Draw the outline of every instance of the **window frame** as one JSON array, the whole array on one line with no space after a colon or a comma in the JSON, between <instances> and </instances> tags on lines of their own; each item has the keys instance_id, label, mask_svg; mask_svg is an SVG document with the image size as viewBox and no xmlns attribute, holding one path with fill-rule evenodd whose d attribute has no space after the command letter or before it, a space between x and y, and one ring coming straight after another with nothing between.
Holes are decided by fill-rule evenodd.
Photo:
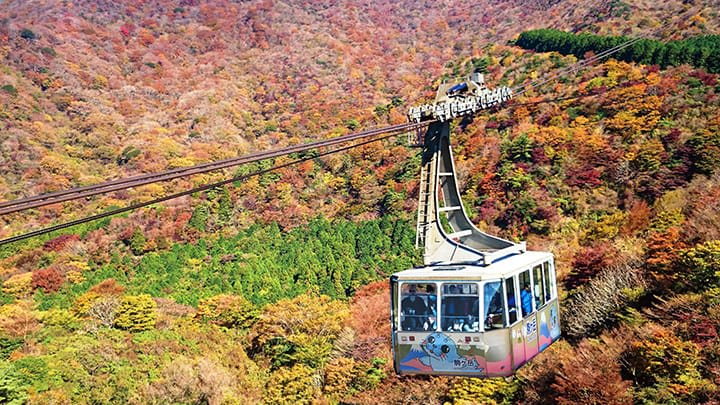
<instances>
[{"instance_id":1,"label":"window frame","mask_svg":"<svg viewBox=\"0 0 720 405\"><path fill-rule=\"evenodd\" d=\"M483 280L481 290L483 299L479 303L480 314L483 314L481 325L481 329L483 332L501 329L508 327L508 307L506 303L505 284L504 279L500 278L501 279ZM486 304L485 295L485 286L492 283L500 283L499 292L501 296L500 303L502 307L502 327L486 328L485 319L487 315L485 308Z\"/></svg>"},{"instance_id":2,"label":"window frame","mask_svg":"<svg viewBox=\"0 0 720 405\"><path fill-rule=\"evenodd\" d=\"M548 293L549 299L546 301L551 301L557 298L556 279L555 280L554 263L551 261L545 261L543 264L543 275L545 278L547 272L547 278L549 282L548 289L549 295Z\"/></svg>"},{"instance_id":3,"label":"window frame","mask_svg":"<svg viewBox=\"0 0 720 405\"><path fill-rule=\"evenodd\" d=\"M532 268L527 268L517 273L518 281L518 286L517 288L519 293L518 298L520 299L521 319L525 319L536 312L537 308L535 308L535 301L532 295L532 288L533 284L532 273ZM530 311L526 314L523 313L522 306L522 292L523 288L519 287L526 282L528 282L531 287L531 307ZM523 273L527 273L527 281L522 281L521 281Z\"/></svg>"},{"instance_id":4,"label":"window frame","mask_svg":"<svg viewBox=\"0 0 720 405\"><path fill-rule=\"evenodd\" d=\"M518 285L519 287L518 278L518 273L511 276L503 279L504 299L505 308L506 312L506 324L508 328L522 321L523 317L521 311ZM515 315L516 319L511 323L510 316L510 311L511 309L509 305L508 289L507 282L509 281L513 283L513 293L515 304L514 308L515 310Z\"/></svg>"},{"instance_id":5,"label":"window frame","mask_svg":"<svg viewBox=\"0 0 720 405\"><path fill-rule=\"evenodd\" d=\"M397 286L397 303L393 307L397 312L395 330L407 332L428 332L437 331L439 324L439 320L437 316L437 308L439 305L439 299L437 295L438 283L437 281L424 280L401 280ZM435 302L436 328L425 330L421 328L411 329L403 329L403 316L408 316L403 314L403 301L407 296L405 286L413 284L417 286L415 287L424 286L425 288L425 292L416 295L423 301L427 310L430 310L429 299L430 293L427 292L427 286L433 285L436 298ZM424 314L425 318L430 315Z\"/></svg>"},{"instance_id":6,"label":"window frame","mask_svg":"<svg viewBox=\"0 0 720 405\"><path fill-rule=\"evenodd\" d=\"M533 280L532 289L533 299L535 304L535 310L537 311L544 307L547 303L547 300L545 298L545 292L543 272L543 267L542 263L532 265L532 272ZM538 276L536 280L536 275Z\"/></svg>"}]
</instances>

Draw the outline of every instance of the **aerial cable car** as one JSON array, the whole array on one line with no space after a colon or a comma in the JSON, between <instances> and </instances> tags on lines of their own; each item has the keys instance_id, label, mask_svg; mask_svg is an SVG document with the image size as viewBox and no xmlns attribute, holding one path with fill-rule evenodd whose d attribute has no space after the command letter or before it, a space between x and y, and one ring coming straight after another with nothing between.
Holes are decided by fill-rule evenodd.
<instances>
[{"instance_id":1,"label":"aerial cable car","mask_svg":"<svg viewBox=\"0 0 720 405\"><path fill-rule=\"evenodd\" d=\"M431 111L448 111L447 106L433 107L420 106L430 113L420 117L410 109L409 118L414 121L435 119L424 134L416 236L416 246L424 248L423 266L395 273L390 278L392 339L394 366L396 373L403 375L462 375L478 377L508 376L560 337L559 310L553 256L550 252L527 251L525 242L517 243L481 232L470 221L462 205L449 140L450 129L449 120L438 120ZM445 103L461 101L444 97ZM447 95L444 90L438 98Z\"/></svg>"}]
</instances>

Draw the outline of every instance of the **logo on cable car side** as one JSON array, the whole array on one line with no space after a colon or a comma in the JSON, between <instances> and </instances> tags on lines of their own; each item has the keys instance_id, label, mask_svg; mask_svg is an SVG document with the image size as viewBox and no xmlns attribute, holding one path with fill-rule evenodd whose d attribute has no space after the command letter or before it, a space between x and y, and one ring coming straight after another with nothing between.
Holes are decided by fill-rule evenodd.
<instances>
[{"instance_id":1,"label":"logo on cable car side","mask_svg":"<svg viewBox=\"0 0 720 405\"><path fill-rule=\"evenodd\" d=\"M536 337L537 327L537 320L538 319L534 318L533 319L527 322L525 326L525 331L526 341L534 341Z\"/></svg>"},{"instance_id":2,"label":"logo on cable car side","mask_svg":"<svg viewBox=\"0 0 720 405\"><path fill-rule=\"evenodd\" d=\"M457 345L451 338L444 334L439 332L434 332L426 337L422 342L419 347L414 346L407 355L400 363L401 369L410 371L414 370L423 371L471 371L480 372L483 370L480 366L476 356L463 356L458 353Z\"/></svg>"}]
</instances>

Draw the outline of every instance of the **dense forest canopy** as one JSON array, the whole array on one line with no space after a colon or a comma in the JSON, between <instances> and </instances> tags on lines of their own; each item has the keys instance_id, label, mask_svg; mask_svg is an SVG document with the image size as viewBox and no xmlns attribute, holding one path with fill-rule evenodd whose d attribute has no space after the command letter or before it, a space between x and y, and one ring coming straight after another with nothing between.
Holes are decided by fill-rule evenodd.
<instances>
[{"instance_id":1,"label":"dense forest canopy","mask_svg":"<svg viewBox=\"0 0 720 405\"><path fill-rule=\"evenodd\" d=\"M711 73L720 73L720 36L716 35L689 37L683 40L670 41L666 43L656 40L642 39L625 47L613 55L615 59L665 67L687 64L700 68L704 68ZM620 47L629 42L630 38L622 36L599 36L586 33L576 34L550 29L539 29L521 33L515 44L526 49L532 49L539 52L548 52L555 51L565 55L572 54L580 58L591 52L595 54L601 54L616 47Z\"/></svg>"},{"instance_id":2,"label":"dense forest canopy","mask_svg":"<svg viewBox=\"0 0 720 405\"><path fill-rule=\"evenodd\" d=\"M720 87L716 66L719 17L712 1L483 1L469 8L466 2L253 0L249 1L151 1L0 2L0 200L4 200L219 159L404 121L407 107L431 99L440 80L455 80L476 69L484 71L488 85L517 85L550 75L623 38L648 37L628 52L638 57L607 59L528 92L504 108L454 124L452 139L464 205L481 229L556 254L564 339L522 368L514 379L398 378L390 365L388 274L420 263L413 244L420 157L401 137L367 145L156 206L0 248L0 403L202 403L710 403L720 401L720 272ZM0 217L0 238L151 198L290 161L289 156L213 174L186 178ZM700 50L683 60L662 59L685 46Z\"/></svg>"}]
</instances>

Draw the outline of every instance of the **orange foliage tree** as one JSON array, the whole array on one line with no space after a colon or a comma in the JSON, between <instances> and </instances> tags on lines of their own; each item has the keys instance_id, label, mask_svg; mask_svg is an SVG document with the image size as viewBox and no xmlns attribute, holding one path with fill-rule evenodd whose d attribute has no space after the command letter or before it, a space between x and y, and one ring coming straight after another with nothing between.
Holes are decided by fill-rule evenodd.
<instances>
[{"instance_id":1,"label":"orange foliage tree","mask_svg":"<svg viewBox=\"0 0 720 405\"><path fill-rule=\"evenodd\" d=\"M632 404L631 382L623 379L620 373L621 369L618 360L624 346L621 334L616 336L603 335L598 341L583 340L575 349L571 356L562 359L559 363L555 380L552 387L557 393L555 399L559 405L567 405L580 403L589 404Z\"/></svg>"}]
</instances>

